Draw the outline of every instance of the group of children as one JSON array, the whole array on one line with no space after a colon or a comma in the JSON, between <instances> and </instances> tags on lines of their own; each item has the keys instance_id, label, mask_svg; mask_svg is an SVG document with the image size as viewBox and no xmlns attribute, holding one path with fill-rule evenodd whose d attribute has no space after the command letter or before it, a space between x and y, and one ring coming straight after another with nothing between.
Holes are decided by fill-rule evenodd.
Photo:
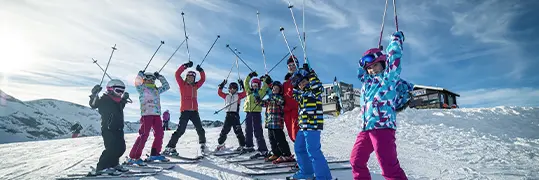
<instances>
[{"instance_id":1,"label":"group of children","mask_svg":"<svg viewBox=\"0 0 539 180\"><path fill-rule=\"evenodd\" d=\"M316 73L305 63L302 68L297 68L297 59L292 55L287 62L288 70L284 83L273 81L269 75L263 75L259 80L257 72L252 72L242 81L228 83L228 93L223 92L227 79L219 84L218 95L224 99L226 114L224 125L219 136L217 150L223 150L227 135L233 129L239 142L238 150L242 153L254 152L253 135L256 139L258 151L253 157L263 157L276 163L294 161L294 157L291 152L283 130L285 126L293 143L299 170L292 178L299 179L331 179L331 173L321 148L320 138L324 125L321 97L323 87ZM369 49L359 61L358 78L363 83L361 94L364 105L361 110L360 130L350 156L354 179L371 179L367 164L371 153L375 151L382 170L382 175L387 179L406 179L406 175L400 166L397 157L395 140L396 120L396 113L402 110L409 97L407 93L413 88L412 84L400 79L403 33L399 31L394 33L386 52L378 48ZM192 61L179 66L175 76L181 92L181 114L179 124L162 154L161 152L164 130L161 121L160 94L171 88L165 78L157 73L139 72L135 85L139 95L141 114L139 135L129 154L128 164L144 165L141 155L150 131L153 128L155 137L148 160L169 161L163 155L179 155L175 148L179 138L185 133L187 122L191 120L196 129L202 151L207 149L206 139L198 111L197 90L205 83L205 74L199 64L196 68L202 78L196 82L196 72L190 70L184 80L180 75L188 68L193 66ZM107 92L99 98L97 94L102 90L99 85L94 86L90 99L90 107L99 109L102 119L102 134L105 144L105 149L100 158L97 168L97 173L113 173L117 171L123 172L127 169L118 164L118 160L125 150L125 142L123 138L123 111L129 95L125 90L125 85L119 80L112 80L106 86ZM265 107L265 126L268 130L268 134L271 146L270 154L263 138L261 107ZM247 114L245 119L246 125L245 136L242 131L239 113L242 98L246 100L243 109ZM156 87L155 79L160 80L162 87Z\"/></svg>"}]
</instances>

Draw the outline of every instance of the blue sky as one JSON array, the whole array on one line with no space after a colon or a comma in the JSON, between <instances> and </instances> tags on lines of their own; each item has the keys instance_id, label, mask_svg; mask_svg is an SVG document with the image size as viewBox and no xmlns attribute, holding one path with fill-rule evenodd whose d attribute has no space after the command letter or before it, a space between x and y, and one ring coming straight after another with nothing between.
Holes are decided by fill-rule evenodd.
<instances>
[{"instance_id":1,"label":"blue sky","mask_svg":"<svg viewBox=\"0 0 539 180\"><path fill-rule=\"evenodd\" d=\"M264 68L257 29L256 10L260 11L260 19L268 69L288 52L278 28L282 25L291 46L300 45L286 0L261 1L243 0L135 1L120 0L108 1L102 0L90 1L74 0L68 1L52 0L48 1L36 0L32 1L5 1L0 8L0 89L21 100L52 98L87 105L89 92L93 85L98 84L103 73L92 63L91 58L95 58L102 66L106 65L112 46L117 43L117 48L109 68L110 75L129 84L128 90L136 102L126 107L127 120L138 120L138 94L132 85L137 72L144 67L162 39L165 43L150 65L147 71L157 71L164 63L184 38L183 24L180 13L184 11L192 62L199 64L217 35L222 35L203 65L207 75L207 81L199 92L200 113L203 119L224 119L224 114L212 115L225 104L217 95L217 84L224 79L235 60L234 55L224 46L228 44L242 52L242 57L250 67L263 74ZM399 28L406 36L402 78L417 84L443 87L462 95L458 100L460 107L486 107L502 105L539 106L539 77L536 70L539 66L536 35L539 28L533 17L539 16L534 8L539 6L539 1L508 1L496 0L472 1L458 0L404 1L397 0ZM385 1L363 0L306 0L306 16L307 50L311 65L317 72L324 83L330 83L336 75L340 80L361 87L356 78L357 61L366 49L377 46ZM163 109L170 109L174 120L178 118L180 94L174 76L175 70L183 63L187 62L187 54L184 44L161 73L171 82L171 90L162 95ZM392 7L390 3L385 26L383 45L387 45L387 38L395 29ZM276 80L283 80L287 67L282 63L270 75ZM294 0L294 14L301 28L302 0ZM240 63L241 78L245 77L250 71ZM229 79L238 79L235 68ZM303 58L300 46L295 52Z\"/></svg>"}]
</instances>

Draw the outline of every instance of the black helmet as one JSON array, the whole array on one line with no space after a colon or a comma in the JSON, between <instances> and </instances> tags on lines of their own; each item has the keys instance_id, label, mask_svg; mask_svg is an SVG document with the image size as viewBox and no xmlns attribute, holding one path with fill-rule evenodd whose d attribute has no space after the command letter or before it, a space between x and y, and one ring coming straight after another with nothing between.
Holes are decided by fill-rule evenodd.
<instances>
[{"instance_id":1,"label":"black helmet","mask_svg":"<svg viewBox=\"0 0 539 180\"><path fill-rule=\"evenodd\" d=\"M279 81L273 81L271 86L272 90L274 86L278 86L280 90L280 92L278 93L282 94L283 92L283 86L281 82Z\"/></svg>"},{"instance_id":2,"label":"black helmet","mask_svg":"<svg viewBox=\"0 0 539 180\"><path fill-rule=\"evenodd\" d=\"M235 82L231 82L228 87L228 89L234 88L232 89L238 89L238 84Z\"/></svg>"}]
</instances>

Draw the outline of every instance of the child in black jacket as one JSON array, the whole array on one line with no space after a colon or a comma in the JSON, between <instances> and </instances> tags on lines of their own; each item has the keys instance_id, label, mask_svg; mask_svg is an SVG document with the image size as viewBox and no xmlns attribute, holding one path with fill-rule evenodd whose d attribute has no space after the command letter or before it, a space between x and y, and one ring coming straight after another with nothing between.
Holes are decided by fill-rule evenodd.
<instances>
[{"instance_id":1,"label":"child in black jacket","mask_svg":"<svg viewBox=\"0 0 539 180\"><path fill-rule=\"evenodd\" d=\"M126 147L123 128L124 128L124 115L123 110L129 98L129 94L125 90L125 85L121 80L113 79L108 82L106 88L106 92L100 98L98 95L102 88L97 84L92 90L92 96L91 94L89 104L92 109L96 109L97 108L102 120L101 125L102 136L104 141L105 149L102 153L94 173L97 174L103 174L118 175L129 170L119 164L119 158L124 154Z\"/></svg>"}]
</instances>

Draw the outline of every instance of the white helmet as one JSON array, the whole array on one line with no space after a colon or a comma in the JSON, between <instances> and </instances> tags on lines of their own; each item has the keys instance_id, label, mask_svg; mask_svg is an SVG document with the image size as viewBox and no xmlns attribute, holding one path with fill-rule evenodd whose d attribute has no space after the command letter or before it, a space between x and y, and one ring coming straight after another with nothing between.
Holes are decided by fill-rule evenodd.
<instances>
[{"instance_id":1,"label":"white helmet","mask_svg":"<svg viewBox=\"0 0 539 180\"><path fill-rule=\"evenodd\" d=\"M112 92L119 96L121 96L125 91L125 85L121 80L117 79L111 79L107 84L106 88L108 92Z\"/></svg>"},{"instance_id":2,"label":"white helmet","mask_svg":"<svg viewBox=\"0 0 539 180\"><path fill-rule=\"evenodd\" d=\"M143 78L145 80L154 80L158 77L155 77L154 73L149 72L145 72Z\"/></svg>"}]
</instances>

